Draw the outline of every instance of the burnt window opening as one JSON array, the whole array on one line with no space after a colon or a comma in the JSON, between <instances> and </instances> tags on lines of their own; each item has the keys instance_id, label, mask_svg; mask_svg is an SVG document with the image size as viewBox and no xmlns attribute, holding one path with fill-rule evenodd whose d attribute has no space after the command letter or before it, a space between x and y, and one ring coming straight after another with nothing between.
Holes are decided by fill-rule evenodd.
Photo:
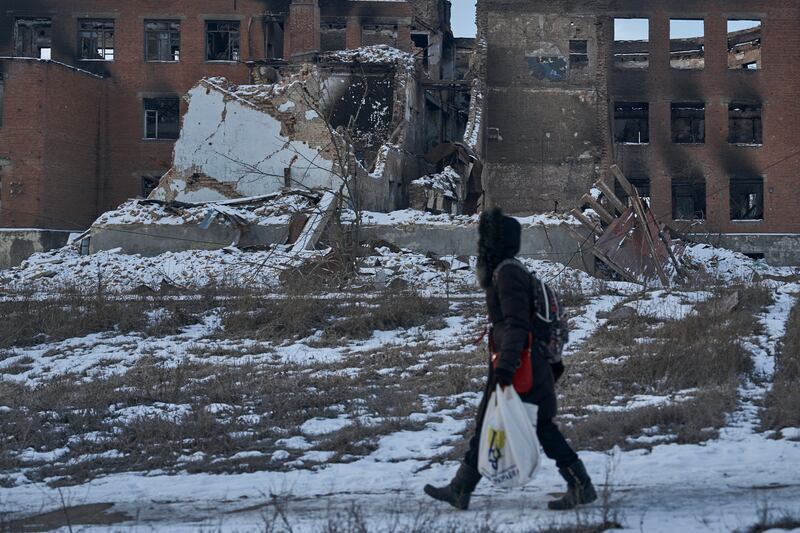
<instances>
[{"instance_id":1,"label":"burnt window opening","mask_svg":"<svg viewBox=\"0 0 800 533\"><path fill-rule=\"evenodd\" d=\"M588 41L584 40L569 40L569 50L570 68L582 68L588 66L589 61L588 50Z\"/></svg>"},{"instance_id":2,"label":"burnt window opening","mask_svg":"<svg viewBox=\"0 0 800 533\"><path fill-rule=\"evenodd\" d=\"M670 64L673 69L703 69L705 65L705 24L703 19L670 19Z\"/></svg>"},{"instance_id":3,"label":"burnt window opening","mask_svg":"<svg viewBox=\"0 0 800 533\"><path fill-rule=\"evenodd\" d=\"M52 51L52 20L49 18L38 17L36 18L16 18L14 26L14 55L20 57L33 57L43 59L51 59Z\"/></svg>"},{"instance_id":4,"label":"burnt window opening","mask_svg":"<svg viewBox=\"0 0 800 533\"><path fill-rule=\"evenodd\" d=\"M284 55L284 22L282 17L274 16L268 16L264 22L265 44L265 57L268 59L281 59Z\"/></svg>"},{"instance_id":5,"label":"burnt window opening","mask_svg":"<svg viewBox=\"0 0 800 533\"><path fill-rule=\"evenodd\" d=\"M647 206L651 206L651 193L650 178L645 176L628 176L628 180L636 189L641 199ZM624 203L630 207L632 206L632 201L619 183L615 183L615 193L617 197L621 199Z\"/></svg>"},{"instance_id":6,"label":"burnt window opening","mask_svg":"<svg viewBox=\"0 0 800 533\"><path fill-rule=\"evenodd\" d=\"M705 104L701 103L673 103L671 108L672 138L673 142L679 144L703 144L705 141Z\"/></svg>"},{"instance_id":7,"label":"burnt window opening","mask_svg":"<svg viewBox=\"0 0 800 533\"><path fill-rule=\"evenodd\" d=\"M176 62L180 60L180 29L181 25L180 21L145 21L145 60L155 62Z\"/></svg>"},{"instance_id":8,"label":"burnt window opening","mask_svg":"<svg viewBox=\"0 0 800 533\"><path fill-rule=\"evenodd\" d=\"M320 42L322 51L335 51L347 49L346 42L346 35L347 25L346 21L340 19L338 20L324 20L321 24L321 38Z\"/></svg>"},{"instance_id":9,"label":"burnt window opening","mask_svg":"<svg viewBox=\"0 0 800 533\"><path fill-rule=\"evenodd\" d=\"M414 47L420 50L417 55L421 57L424 71L429 69L429 34L425 32L412 32L411 35L412 42Z\"/></svg>"},{"instance_id":10,"label":"burnt window opening","mask_svg":"<svg viewBox=\"0 0 800 533\"><path fill-rule=\"evenodd\" d=\"M762 177L750 177L746 178L738 177L732 177L730 183L730 216L732 221L755 220L762 220L764 215L764 185Z\"/></svg>"},{"instance_id":11,"label":"burnt window opening","mask_svg":"<svg viewBox=\"0 0 800 533\"><path fill-rule=\"evenodd\" d=\"M730 144L751 145L759 146L763 144L762 110L760 105L754 105L731 103L729 106L729 137L728 141Z\"/></svg>"},{"instance_id":12,"label":"burnt window opening","mask_svg":"<svg viewBox=\"0 0 800 533\"><path fill-rule=\"evenodd\" d=\"M362 27L362 45L365 46L379 45L383 44L393 46L397 45L397 33L398 29L397 25L385 24L364 24Z\"/></svg>"},{"instance_id":13,"label":"burnt window opening","mask_svg":"<svg viewBox=\"0 0 800 533\"><path fill-rule=\"evenodd\" d=\"M79 47L80 59L85 60L114 61L114 49L115 25L114 20L106 19L81 19L79 22Z\"/></svg>"},{"instance_id":14,"label":"burnt window opening","mask_svg":"<svg viewBox=\"0 0 800 533\"><path fill-rule=\"evenodd\" d=\"M623 144L649 144L649 103L616 103L614 109L614 126L615 142Z\"/></svg>"},{"instance_id":15,"label":"burnt window opening","mask_svg":"<svg viewBox=\"0 0 800 533\"><path fill-rule=\"evenodd\" d=\"M141 197L146 198L150 195L150 193L158 187L160 180L160 176L146 176L141 176L140 189L140 193Z\"/></svg>"},{"instance_id":16,"label":"burnt window opening","mask_svg":"<svg viewBox=\"0 0 800 533\"><path fill-rule=\"evenodd\" d=\"M177 139L179 135L180 119L180 111L179 98L175 96L173 97L149 98L143 99L144 109L144 139Z\"/></svg>"},{"instance_id":17,"label":"burnt window opening","mask_svg":"<svg viewBox=\"0 0 800 533\"><path fill-rule=\"evenodd\" d=\"M649 18L615 18L614 23L614 62L616 67L627 69L645 69L649 67Z\"/></svg>"},{"instance_id":18,"label":"burnt window opening","mask_svg":"<svg viewBox=\"0 0 800 533\"><path fill-rule=\"evenodd\" d=\"M672 216L674 220L705 220L706 214L706 189L705 180L701 177L695 178L676 178L672 180Z\"/></svg>"},{"instance_id":19,"label":"burnt window opening","mask_svg":"<svg viewBox=\"0 0 800 533\"><path fill-rule=\"evenodd\" d=\"M728 64L729 69L740 70L758 70L762 68L762 26L760 20L728 20L727 34Z\"/></svg>"},{"instance_id":20,"label":"burnt window opening","mask_svg":"<svg viewBox=\"0 0 800 533\"><path fill-rule=\"evenodd\" d=\"M240 57L240 23L237 21L206 21L206 61L238 61Z\"/></svg>"}]
</instances>

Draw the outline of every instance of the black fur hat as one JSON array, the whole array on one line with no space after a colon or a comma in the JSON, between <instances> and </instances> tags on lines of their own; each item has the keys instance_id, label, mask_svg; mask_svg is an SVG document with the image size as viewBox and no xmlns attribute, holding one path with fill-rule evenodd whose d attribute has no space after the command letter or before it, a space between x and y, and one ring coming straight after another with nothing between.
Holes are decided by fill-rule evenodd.
<instances>
[{"instance_id":1,"label":"black fur hat","mask_svg":"<svg viewBox=\"0 0 800 533\"><path fill-rule=\"evenodd\" d=\"M504 216L500 208L495 208L483 212L480 218L479 229L477 270L476 274L481 287L485 289L490 286L495 268L506 259L512 258L519 253L521 240L521 227L518 221L512 217Z\"/></svg>"}]
</instances>

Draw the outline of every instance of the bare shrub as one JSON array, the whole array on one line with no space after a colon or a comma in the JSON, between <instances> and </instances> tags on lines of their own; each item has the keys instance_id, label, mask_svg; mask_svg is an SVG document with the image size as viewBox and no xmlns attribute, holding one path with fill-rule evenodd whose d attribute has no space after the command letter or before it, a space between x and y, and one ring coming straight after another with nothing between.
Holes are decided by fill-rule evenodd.
<instances>
[{"instance_id":1,"label":"bare shrub","mask_svg":"<svg viewBox=\"0 0 800 533\"><path fill-rule=\"evenodd\" d=\"M596 332L582 351L568 359L569 368L560 387L566 411L579 417L567 426L567 432L582 446L589 445L597 449L607 449L617 444L625 448L647 446L646 441L632 442L627 437L642 437L644 429L657 427L662 434L671 434L678 443L701 442L717 436L716 429L725 425L725 415L736 407L738 385L753 369L752 357L743 342L760 330L754 315L770 302L770 292L760 285L730 288L695 306L696 313L677 320L670 320L660 323L651 318L637 316L611 320ZM664 405L598 413L585 408L591 404L610 405L614 400L618 404L638 394L670 395L679 392L686 398ZM720 303L734 291L738 291L739 303L732 311Z\"/></svg>"},{"instance_id":2,"label":"bare shrub","mask_svg":"<svg viewBox=\"0 0 800 533\"><path fill-rule=\"evenodd\" d=\"M787 324L785 336L780 342L776 361L776 371L774 376L773 387L766 398L765 409L762 414L762 428L777 430L789 427L800 427L800 389L797 385L800 381L800 302L793 309Z\"/></svg>"}]
</instances>

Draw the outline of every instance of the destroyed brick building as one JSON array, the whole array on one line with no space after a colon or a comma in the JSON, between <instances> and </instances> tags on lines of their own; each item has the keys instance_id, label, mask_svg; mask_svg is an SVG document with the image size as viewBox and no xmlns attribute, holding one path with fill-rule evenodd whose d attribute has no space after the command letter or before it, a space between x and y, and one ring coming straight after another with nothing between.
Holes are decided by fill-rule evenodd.
<instances>
[{"instance_id":1,"label":"destroyed brick building","mask_svg":"<svg viewBox=\"0 0 800 533\"><path fill-rule=\"evenodd\" d=\"M222 77L234 84L248 84L256 66L283 69L293 63L314 62L319 53L371 45L386 45L415 54L424 80L454 79L456 72L456 44L449 27L450 3L444 0L383 1L343 0L213 0L156 4L151 2L78 0L68 3L51 0L7 0L0 15L0 228L86 229L98 215L130 198L148 195L172 164L173 149L187 105L182 97L204 77ZM426 99L429 105L446 110L452 91ZM428 144L435 145L448 128L436 128Z\"/></svg>"},{"instance_id":2,"label":"destroyed brick building","mask_svg":"<svg viewBox=\"0 0 800 533\"><path fill-rule=\"evenodd\" d=\"M609 168L616 163L639 190L657 216L677 231L780 264L800 263L800 149L800 108L795 101L800 79L800 64L791 52L799 45L800 5L793 0L768 0L756 3L742 0L637 0L565 1L485 0L478 3L478 39L485 100L484 185L489 201L516 213L563 210L577 207L596 179L610 177Z\"/></svg>"}]
</instances>

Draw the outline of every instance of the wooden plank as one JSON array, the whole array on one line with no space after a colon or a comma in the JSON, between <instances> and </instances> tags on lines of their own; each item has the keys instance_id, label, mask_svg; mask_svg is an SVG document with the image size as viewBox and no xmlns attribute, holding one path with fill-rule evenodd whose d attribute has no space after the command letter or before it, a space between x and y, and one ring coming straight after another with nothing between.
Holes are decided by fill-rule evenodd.
<instances>
[{"instance_id":1,"label":"wooden plank","mask_svg":"<svg viewBox=\"0 0 800 533\"><path fill-rule=\"evenodd\" d=\"M593 245L589 243L588 247L591 252L599 259L619 275L624 280L633 283L642 285L642 283L613 262L611 259ZM574 239L581 243L580 247L581 251L588 242L587 238L579 233L575 230L567 225L564 225L573 238Z\"/></svg>"},{"instance_id":2,"label":"wooden plank","mask_svg":"<svg viewBox=\"0 0 800 533\"><path fill-rule=\"evenodd\" d=\"M605 223L610 224L614 221L614 217L594 198L590 194L585 194L581 199L581 203L588 203L598 214Z\"/></svg>"},{"instance_id":3,"label":"wooden plank","mask_svg":"<svg viewBox=\"0 0 800 533\"><path fill-rule=\"evenodd\" d=\"M634 186L630 183L617 165L611 165L610 170L617 180L618 180L625 191L632 198L634 195L638 196L638 193Z\"/></svg>"},{"instance_id":4,"label":"wooden plank","mask_svg":"<svg viewBox=\"0 0 800 533\"><path fill-rule=\"evenodd\" d=\"M619 199L611 188L602 180L598 180L595 185L604 195L618 213L622 214L627 208L623 202Z\"/></svg>"},{"instance_id":5,"label":"wooden plank","mask_svg":"<svg viewBox=\"0 0 800 533\"><path fill-rule=\"evenodd\" d=\"M591 220L578 209L572 209L571 214L583 224L584 226L595 234L599 236L603 234L602 230L597 223L592 222Z\"/></svg>"},{"instance_id":6,"label":"wooden plank","mask_svg":"<svg viewBox=\"0 0 800 533\"><path fill-rule=\"evenodd\" d=\"M636 189L626 178L617 165L612 165L611 170L624 189L629 194L634 211L636 213L639 223L639 230L642 232L649 250L660 281L664 287L669 287L669 280L664 271L655 248L654 242L649 230L649 226L644 207Z\"/></svg>"}]
</instances>

